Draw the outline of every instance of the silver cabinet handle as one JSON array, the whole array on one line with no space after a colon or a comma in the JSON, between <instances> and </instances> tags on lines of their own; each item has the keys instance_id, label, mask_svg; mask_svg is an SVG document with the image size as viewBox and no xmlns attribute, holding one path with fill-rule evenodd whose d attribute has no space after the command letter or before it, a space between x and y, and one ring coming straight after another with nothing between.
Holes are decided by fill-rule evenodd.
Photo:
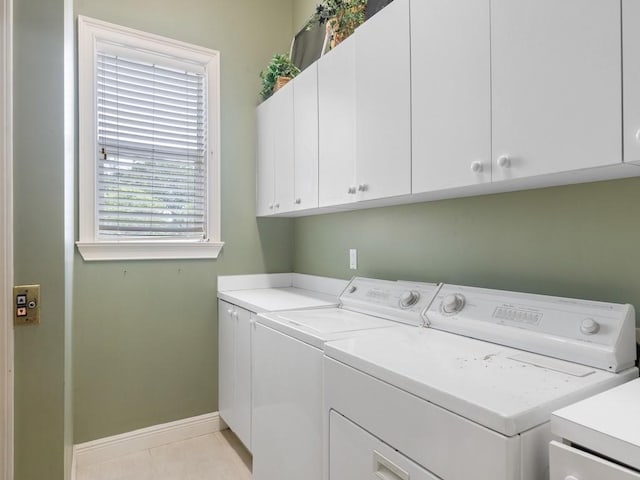
<instances>
[{"instance_id":1,"label":"silver cabinet handle","mask_svg":"<svg viewBox=\"0 0 640 480\"><path fill-rule=\"evenodd\" d=\"M301 198L297 198L295 201L295 204L300 205L302 201L302 199Z\"/></svg>"},{"instance_id":2,"label":"silver cabinet handle","mask_svg":"<svg viewBox=\"0 0 640 480\"><path fill-rule=\"evenodd\" d=\"M271 210L274 208L274 204L272 203L270 204L269 205L269 209L271 209Z\"/></svg>"},{"instance_id":3,"label":"silver cabinet handle","mask_svg":"<svg viewBox=\"0 0 640 480\"><path fill-rule=\"evenodd\" d=\"M363 192L367 191L368 189L368 185L366 184L362 184L358 185L358 191Z\"/></svg>"},{"instance_id":4,"label":"silver cabinet handle","mask_svg":"<svg viewBox=\"0 0 640 480\"><path fill-rule=\"evenodd\" d=\"M352 186L351 185L348 189L348 194L355 194L356 192L356 187Z\"/></svg>"}]
</instances>

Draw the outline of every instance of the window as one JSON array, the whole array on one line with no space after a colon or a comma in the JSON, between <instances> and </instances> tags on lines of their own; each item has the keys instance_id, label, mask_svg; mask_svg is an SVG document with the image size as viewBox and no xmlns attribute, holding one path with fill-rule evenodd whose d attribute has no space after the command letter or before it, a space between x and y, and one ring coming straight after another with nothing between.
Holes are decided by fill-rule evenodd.
<instances>
[{"instance_id":1,"label":"window","mask_svg":"<svg viewBox=\"0 0 640 480\"><path fill-rule=\"evenodd\" d=\"M78 249L85 260L180 258L216 258L223 244L220 240L219 152L219 54L215 51L79 16L79 123L80 237Z\"/></svg>"}]
</instances>

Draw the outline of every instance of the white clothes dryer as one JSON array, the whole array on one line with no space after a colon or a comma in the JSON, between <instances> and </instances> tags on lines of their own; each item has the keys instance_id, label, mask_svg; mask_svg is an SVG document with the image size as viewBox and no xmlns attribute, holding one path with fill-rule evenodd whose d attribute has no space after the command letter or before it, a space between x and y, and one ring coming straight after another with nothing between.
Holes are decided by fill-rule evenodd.
<instances>
[{"instance_id":1,"label":"white clothes dryer","mask_svg":"<svg viewBox=\"0 0 640 480\"><path fill-rule=\"evenodd\" d=\"M376 330L385 330L403 323L418 325L421 321L420 314L431 302L438 289L438 285L378 280L355 277L340 296L341 306L330 308L266 313L258 315L253 334L253 476L254 480L321 480L323 476L323 423L322 419L323 393L323 348L326 341L361 335Z\"/></svg>"},{"instance_id":2,"label":"white clothes dryer","mask_svg":"<svg viewBox=\"0 0 640 480\"><path fill-rule=\"evenodd\" d=\"M549 422L552 411L637 377L634 329L636 315L632 306L447 285L443 285L431 306L423 313L424 327L397 327L359 337L331 342L325 345L325 413L329 457L327 472L329 480L369 480L374 477L389 480L430 479L453 480L549 480L548 444L551 439Z\"/></svg>"}]
</instances>

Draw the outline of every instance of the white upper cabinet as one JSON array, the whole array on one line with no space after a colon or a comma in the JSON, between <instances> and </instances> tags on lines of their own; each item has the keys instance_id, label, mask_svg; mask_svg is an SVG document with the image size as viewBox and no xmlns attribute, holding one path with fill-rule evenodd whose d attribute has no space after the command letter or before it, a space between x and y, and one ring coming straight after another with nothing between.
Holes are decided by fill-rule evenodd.
<instances>
[{"instance_id":1,"label":"white upper cabinet","mask_svg":"<svg viewBox=\"0 0 640 480\"><path fill-rule=\"evenodd\" d=\"M295 210L314 208L318 207L318 157L319 153L318 136L318 93L317 64L315 62L293 80L294 94L294 145L295 155L294 182L295 194L294 205Z\"/></svg>"},{"instance_id":2,"label":"white upper cabinet","mask_svg":"<svg viewBox=\"0 0 640 480\"><path fill-rule=\"evenodd\" d=\"M490 35L490 0L411 0L412 122L412 192L419 193L487 182L491 182L491 108Z\"/></svg>"},{"instance_id":3,"label":"white upper cabinet","mask_svg":"<svg viewBox=\"0 0 640 480\"><path fill-rule=\"evenodd\" d=\"M257 203L256 208L258 217L294 211L294 130L293 107L293 86L288 84L257 108Z\"/></svg>"},{"instance_id":4,"label":"white upper cabinet","mask_svg":"<svg viewBox=\"0 0 640 480\"><path fill-rule=\"evenodd\" d=\"M356 47L355 59L356 91L356 176L359 199L364 200L396 196L411 193L411 114L409 0L396 0L361 26L354 35Z\"/></svg>"},{"instance_id":5,"label":"white upper cabinet","mask_svg":"<svg viewBox=\"0 0 640 480\"><path fill-rule=\"evenodd\" d=\"M257 150L256 173L256 184L257 188L256 197L256 216L264 216L272 214L274 206L275 170L275 140L273 128L274 124L273 106L272 102L266 101L257 107Z\"/></svg>"},{"instance_id":6,"label":"white upper cabinet","mask_svg":"<svg viewBox=\"0 0 640 480\"><path fill-rule=\"evenodd\" d=\"M491 0L492 97L493 161L493 181L525 177L621 163L621 59L620 2L611 0Z\"/></svg>"},{"instance_id":7,"label":"white upper cabinet","mask_svg":"<svg viewBox=\"0 0 640 480\"><path fill-rule=\"evenodd\" d=\"M624 76L623 80L624 102L624 162L640 162L640 2L636 0L622 0L623 23L623 50Z\"/></svg>"},{"instance_id":8,"label":"white upper cabinet","mask_svg":"<svg viewBox=\"0 0 640 480\"><path fill-rule=\"evenodd\" d=\"M284 213L294 210L294 112L293 105L294 93L292 81L275 94L272 99L275 115L273 119L275 135L275 158L274 162L275 170L274 176L275 180L274 213Z\"/></svg>"},{"instance_id":9,"label":"white upper cabinet","mask_svg":"<svg viewBox=\"0 0 640 480\"><path fill-rule=\"evenodd\" d=\"M351 36L341 43L338 47L322 57L318 62L318 101L319 123L319 207L345 204L356 200L355 169L355 37Z\"/></svg>"}]
</instances>

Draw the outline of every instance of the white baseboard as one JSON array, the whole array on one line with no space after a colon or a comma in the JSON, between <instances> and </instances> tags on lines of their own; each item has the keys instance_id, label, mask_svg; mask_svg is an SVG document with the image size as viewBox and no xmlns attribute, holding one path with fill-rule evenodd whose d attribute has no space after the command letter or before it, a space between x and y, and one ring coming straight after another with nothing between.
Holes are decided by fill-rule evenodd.
<instances>
[{"instance_id":1,"label":"white baseboard","mask_svg":"<svg viewBox=\"0 0 640 480\"><path fill-rule=\"evenodd\" d=\"M170 443L176 442L220 431L227 428L217 412L154 426L92 441L80 444L74 445L73 457L74 473L77 468L111 460L124 455L135 453Z\"/></svg>"}]
</instances>

